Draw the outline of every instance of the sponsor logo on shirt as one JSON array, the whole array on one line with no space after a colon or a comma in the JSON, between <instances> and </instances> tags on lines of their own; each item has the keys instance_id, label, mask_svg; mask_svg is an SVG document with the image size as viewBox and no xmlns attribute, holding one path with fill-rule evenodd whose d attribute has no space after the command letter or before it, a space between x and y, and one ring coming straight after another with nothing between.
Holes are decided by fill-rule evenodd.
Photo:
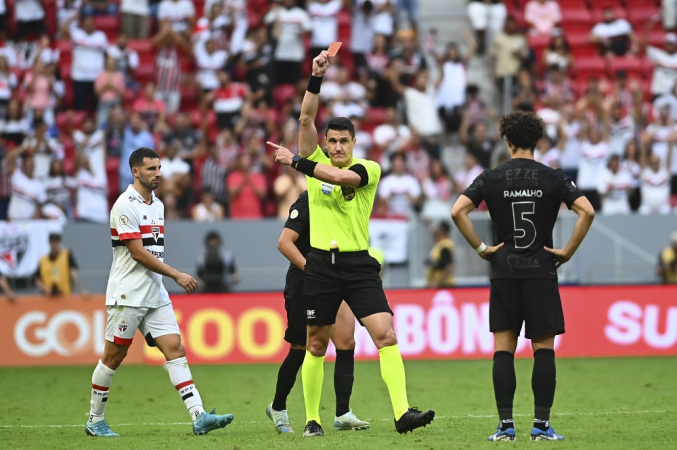
<instances>
[{"instance_id":1,"label":"sponsor logo on shirt","mask_svg":"<svg viewBox=\"0 0 677 450\"><path fill-rule=\"evenodd\" d=\"M515 255L508 255L507 261L511 271L523 270L534 269L540 268L540 263L536 258L526 257L522 257Z\"/></svg>"},{"instance_id":2,"label":"sponsor logo on shirt","mask_svg":"<svg viewBox=\"0 0 677 450\"><path fill-rule=\"evenodd\" d=\"M321 188L323 194L328 195L332 192L335 186L329 183L323 182L322 181Z\"/></svg>"}]
</instances>

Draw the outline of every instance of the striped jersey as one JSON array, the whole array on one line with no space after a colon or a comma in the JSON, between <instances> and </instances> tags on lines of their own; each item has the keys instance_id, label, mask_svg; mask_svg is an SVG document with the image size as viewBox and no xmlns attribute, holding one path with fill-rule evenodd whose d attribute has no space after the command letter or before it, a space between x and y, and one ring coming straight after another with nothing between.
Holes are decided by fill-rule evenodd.
<instances>
[{"instance_id":1,"label":"striped jersey","mask_svg":"<svg viewBox=\"0 0 677 450\"><path fill-rule=\"evenodd\" d=\"M153 194L149 205L134 188L132 184L116 201L111 211L110 223L113 252L113 260L106 292L106 305L156 308L170 303L169 296L162 282L162 276L145 268L133 259L124 242L126 240L141 239L145 249L162 262L164 258L164 204Z\"/></svg>"}]
</instances>

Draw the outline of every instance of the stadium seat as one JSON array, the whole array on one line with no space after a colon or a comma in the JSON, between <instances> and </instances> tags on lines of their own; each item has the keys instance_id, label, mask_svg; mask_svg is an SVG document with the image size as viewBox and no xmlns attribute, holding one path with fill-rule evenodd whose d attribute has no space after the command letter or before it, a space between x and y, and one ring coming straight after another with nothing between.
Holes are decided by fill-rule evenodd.
<instances>
[{"instance_id":1,"label":"stadium seat","mask_svg":"<svg viewBox=\"0 0 677 450\"><path fill-rule=\"evenodd\" d=\"M593 25L591 13L588 9L581 8L579 9L570 9L562 10L562 21L561 26L567 33L574 32L585 32L589 33L591 30Z\"/></svg>"},{"instance_id":2,"label":"stadium seat","mask_svg":"<svg viewBox=\"0 0 677 450\"><path fill-rule=\"evenodd\" d=\"M600 54L597 46L589 42L589 32L574 32L572 33L567 33L566 38L571 48L574 58L596 56Z\"/></svg>"},{"instance_id":3,"label":"stadium seat","mask_svg":"<svg viewBox=\"0 0 677 450\"><path fill-rule=\"evenodd\" d=\"M62 58L64 54L68 54L72 53L72 40L63 39L56 42L56 49L60 51L60 55Z\"/></svg>"},{"instance_id":4,"label":"stadium seat","mask_svg":"<svg viewBox=\"0 0 677 450\"><path fill-rule=\"evenodd\" d=\"M180 87L181 91L181 109L194 109L198 107L199 94L198 90L195 86L183 85Z\"/></svg>"},{"instance_id":5,"label":"stadium seat","mask_svg":"<svg viewBox=\"0 0 677 450\"><path fill-rule=\"evenodd\" d=\"M574 63L573 72L578 79L597 78L602 78L606 76L607 70L605 62L601 57L583 57L575 59Z\"/></svg>"},{"instance_id":6,"label":"stadium seat","mask_svg":"<svg viewBox=\"0 0 677 450\"><path fill-rule=\"evenodd\" d=\"M642 64L642 58L632 57L616 57L609 61L609 77L615 77L618 71L625 71L629 77L644 78L645 74L644 73L645 69Z\"/></svg>"},{"instance_id":7,"label":"stadium seat","mask_svg":"<svg viewBox=\"0 0 677 450\"><path fill-rule=\"evenodd\" d=\"M284 106L289 99L294 95L296 89L295 85L291 84L281 84L283 85L276 86L273 90L273 98L277 106L280 107Z\"/></svg>"},{"instance_id":8,"label":"stadium seat","mask_svg":"<svg viewBox=\"0 0 677 450\"><path fill-rule=\"evenodd\" d=\"M134 79L139 82L143 85L144 84L155 80L154 73L155 75L155 69L154 64L140 64L138 68L134 71Z\"/></svg>"},{"instance_id":9,"label":"stadium seat","mask_svg":"<svg viewBox=\"0 0 677 450\"><path fill-rule=\"evenodd\" d=\"M558 2L562 10L564 9L587 8L588 6L586 0L559 0Z\"/></svg>"},{"instance_id":10,"label":"stadium seat","mask_svg":"<svg viewBox=\"0 0 677 450\"><path fill-rule=\"evenodd\" d=\"M643 29L646 23L650 21L652 17L662 14L658 7L650 5L645 5L643 6L635 6L628 10L629 15L628 19L636 33L640 33Z\"/></svg>"},{"instance_id":11,"label":"stadium seat","mask_svg":"<svg viewBox=\"0 0 677 450\"><path fill-rule=\"evenodd\" d=\"M648 44L652 46L662 48L664 44L664 40L666 32L661 29L653 29L649 34Z\"/></svg>"},{"instance_id":12,"label":"stadium seat","mask_svg":"<svg viewBox=\"0 0 677 450\"><path fill-rule=\"evenodd\" d=\"M544 49L549 45L552 38L548 35L534 35L528 34L528 44L531 49L537 54L539 58Z\"/></svg>"},{"instance_id":13,"label":"stadium seat","mask_svg":"<svg viewBox=\"0 0 677 450\"><path fill-rule=\"evenodd\" d=\"M140 55L142 54L153 53L154 49L151 40L147 39L137 39L135 40L130 40L128 44L128 48L135 51Z\"/></svg>"},{"instance_id":14,"label":"stadium seat","mask_svg":"<svg viewBox=\"0 0 677 450\"><path fill-rule=\"evenodd\" d=\"M109 16L106 15L102 16L95 16L94 19L95 29L102 31L107 35L109 42L112 42L116 40L119 33L120 25L118 17L114 16Z\"/></svg>"}]
</instances>

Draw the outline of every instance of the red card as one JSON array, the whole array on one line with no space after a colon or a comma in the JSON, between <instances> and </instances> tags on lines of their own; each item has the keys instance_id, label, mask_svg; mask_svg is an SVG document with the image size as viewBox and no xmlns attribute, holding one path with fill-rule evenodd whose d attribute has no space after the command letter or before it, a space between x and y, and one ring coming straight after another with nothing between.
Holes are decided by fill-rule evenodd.
<instances>
[{"instance_id":1,"label":"red card","mask_svg":"<svg viewBox=\"0 0 677 450\"><path fill-rule=\"evenodd\" d=\"M328 47L327 52L329 57L335 57L338 52L342 44L342 42L334 42Z\"/></svg>"}]
</instances>

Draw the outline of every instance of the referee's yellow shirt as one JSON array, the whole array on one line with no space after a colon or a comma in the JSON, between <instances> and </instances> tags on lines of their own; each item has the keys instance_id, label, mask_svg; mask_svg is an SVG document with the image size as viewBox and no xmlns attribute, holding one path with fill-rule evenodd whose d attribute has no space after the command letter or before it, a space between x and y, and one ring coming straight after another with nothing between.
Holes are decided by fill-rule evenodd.
<instances>
[{"instance_id":1,"label":"referee's yellow shirt","mask_svg":"<svg viewBox=\"0 0 677 450\"><path fill-rule=\"evenodd\" d=\"M368 184L359 188L343 187L324 182L311 177L307 177L307 186L309 201L310 223L310 242L312 247L321 250L330 250L331 242L335 240L340 252L350 252L368 250L369 246L369 219L374 203L377 187L381 173L381 169L378 163L369 160L353 158L353 165L359 164L365 167L369 177ZM330 159L326 157L318 145L314 153L307 158L320 164L331 165Z\"/></svg>"}]
</instances>

